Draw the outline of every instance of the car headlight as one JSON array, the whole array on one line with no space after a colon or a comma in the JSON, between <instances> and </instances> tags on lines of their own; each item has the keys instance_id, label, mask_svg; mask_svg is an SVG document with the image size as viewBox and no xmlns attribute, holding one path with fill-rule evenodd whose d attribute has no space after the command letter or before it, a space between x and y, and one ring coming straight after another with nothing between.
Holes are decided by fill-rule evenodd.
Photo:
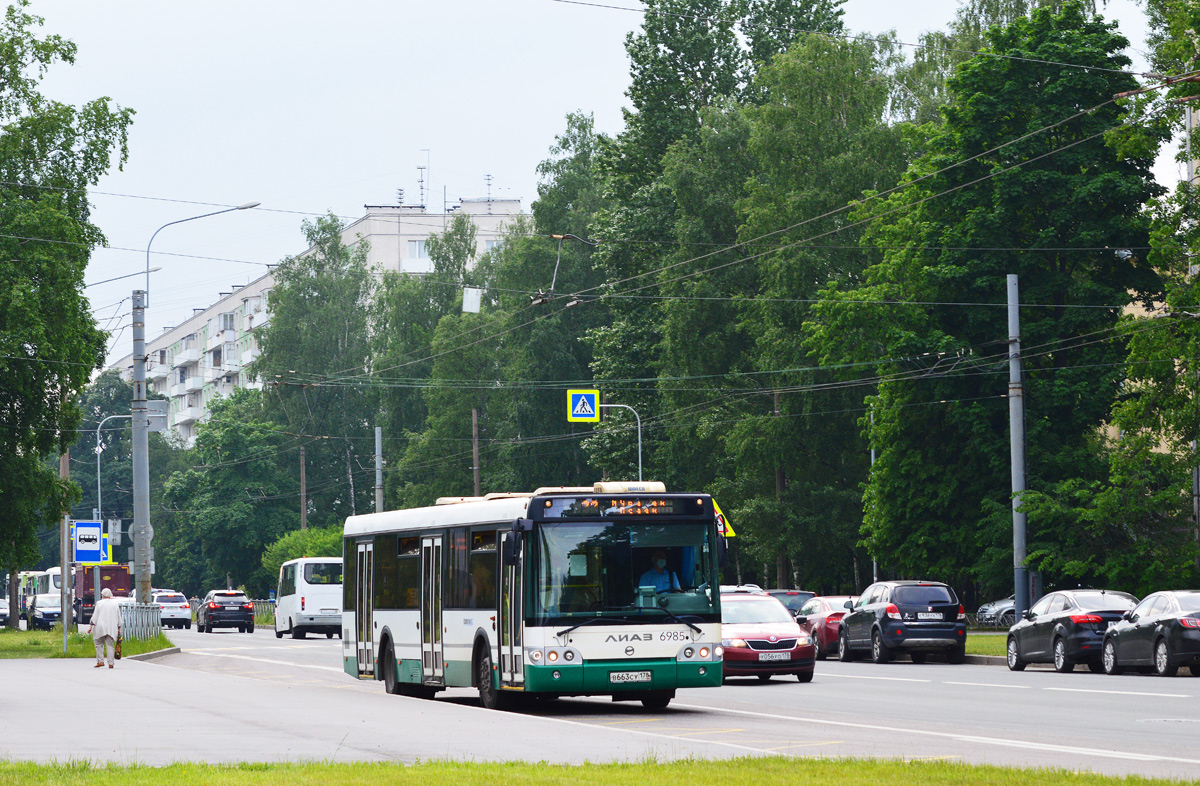
<instances>
[{"instance_id":1,"label":"car headlight","mask_svg":"<svg viewBox=\"0 0 1200 786\"><path fill-rule=\"evenodd\" d=\"M806 634L801 634L797 640L797 646L808 646L813 642L810 636Z\"/></svg>"},{"instance_id":2,"label":"car headlight","mask_svg":"<svg viewBox=\"0 0 1200 786\"><path fill-rule=\"evenodd\" d=\"M722 639L722 646L729 648L745 648L749 646L744 639L736 638L730 639Z\"/></svg>"}]
</instances>

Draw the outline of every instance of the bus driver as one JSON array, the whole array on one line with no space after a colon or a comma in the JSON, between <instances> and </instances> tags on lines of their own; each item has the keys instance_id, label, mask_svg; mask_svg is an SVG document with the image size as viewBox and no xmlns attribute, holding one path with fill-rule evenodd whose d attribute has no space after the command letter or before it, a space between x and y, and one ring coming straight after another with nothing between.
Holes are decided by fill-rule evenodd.
<instances>
[{"instance_id":1,"label":"bus driver","mask_svg":"<svg viewBox=\"0 0 1200 786\"><path fill-rule=\"evenodd\" d=\"M671 590L680 590L681 588L678 578L675 573L666 570L667 560L666 551L660 548L653 551L652 568L643 573L639 581L639 587L654 587L656 593Z\"/></svg>"}]
</instances>

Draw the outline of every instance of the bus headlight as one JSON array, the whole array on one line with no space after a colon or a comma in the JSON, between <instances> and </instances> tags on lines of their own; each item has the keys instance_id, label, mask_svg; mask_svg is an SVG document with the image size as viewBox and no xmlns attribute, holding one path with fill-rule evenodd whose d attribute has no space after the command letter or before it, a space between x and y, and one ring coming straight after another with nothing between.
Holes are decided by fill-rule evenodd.
<instances>
[{"instance_id":1,"label":"bus headlight","mask_svg":"<svg viewBox=\"0 0 1200 786\"><path fill-rule=\"evenodd\" d=\"M548 652L547 658L549 662L556 662L559 656L557 651L552 650Z\"/></svg>"},{"instance_id":2,"label":"bus headlight","mask_svg":"<svg viewBox=\"0 0 1200 786\"><path fill-rule=\"evenodd\" d=\"M539 650L532 650L529 654L530 660L535 663L539 663L542 658L542 652Z\"/></svg>"},{"instance_id":3,"label":"bus headlight","mask_svg":"<svg viewBox=\"0 0 1200 786\"><path fill-rule=\"evenodd\" d=\"M709 655L709 651L707 647L701 647L699 651L699 655L701 659L707 659Z\"/></svg>"},{"instance_id":4,"label":"bus headlight","mask_svg":"<svg viewBox=\"0 0 1200 786\"><path fill-rule=\"evenodd\" d=\"M684 649L684 656L689 659L694 656L694 651L692 647L688 647ZM705 650L701 650L702 654Z\"/></svg>"},{"instance_id":5,"label":"bus headlight","mask_svg":"<svg viewBox=\"0 0 1200 786\"><path fill-rule=\"evenodd\" d=\"M564 652L564 659L568 662L572 662L575 658L575 652L572 650L568 650Z\"/></svg>"}]
</instances>

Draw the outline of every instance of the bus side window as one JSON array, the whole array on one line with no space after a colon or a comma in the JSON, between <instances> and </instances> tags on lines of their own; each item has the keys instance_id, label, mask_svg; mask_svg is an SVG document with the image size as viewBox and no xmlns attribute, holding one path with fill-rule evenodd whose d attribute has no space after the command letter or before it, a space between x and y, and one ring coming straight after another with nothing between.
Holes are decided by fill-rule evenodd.
<instances>
[{"instance_id":1,"label":"bus side window","mask_svg":"<svg viewBox=\"0 0 1200 786\"><path fill-rule=\"evenodd\" d=\"M470 594L466 607L474 609L496 609L496 587L498 554L496 546L496 530L472 532L469 568L470 579Z\"/></svg>"}]
</instances>

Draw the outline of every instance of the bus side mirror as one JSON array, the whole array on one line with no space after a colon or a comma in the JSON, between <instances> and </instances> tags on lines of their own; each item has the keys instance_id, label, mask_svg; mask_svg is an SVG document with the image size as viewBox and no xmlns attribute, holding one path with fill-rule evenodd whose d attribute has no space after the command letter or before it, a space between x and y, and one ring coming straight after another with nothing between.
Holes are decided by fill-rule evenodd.
<instances>
[{"instance_id":1,"label":"bus side mirror","mask_svg":"<svg viewBox=\"0 0 1200 786\"><path fill-rule=\"evenodd\" d=\"M517 566L520 564L521 538L519 532L504 540L502 556L504 566Z\"/></svg>"}]
</instances>

